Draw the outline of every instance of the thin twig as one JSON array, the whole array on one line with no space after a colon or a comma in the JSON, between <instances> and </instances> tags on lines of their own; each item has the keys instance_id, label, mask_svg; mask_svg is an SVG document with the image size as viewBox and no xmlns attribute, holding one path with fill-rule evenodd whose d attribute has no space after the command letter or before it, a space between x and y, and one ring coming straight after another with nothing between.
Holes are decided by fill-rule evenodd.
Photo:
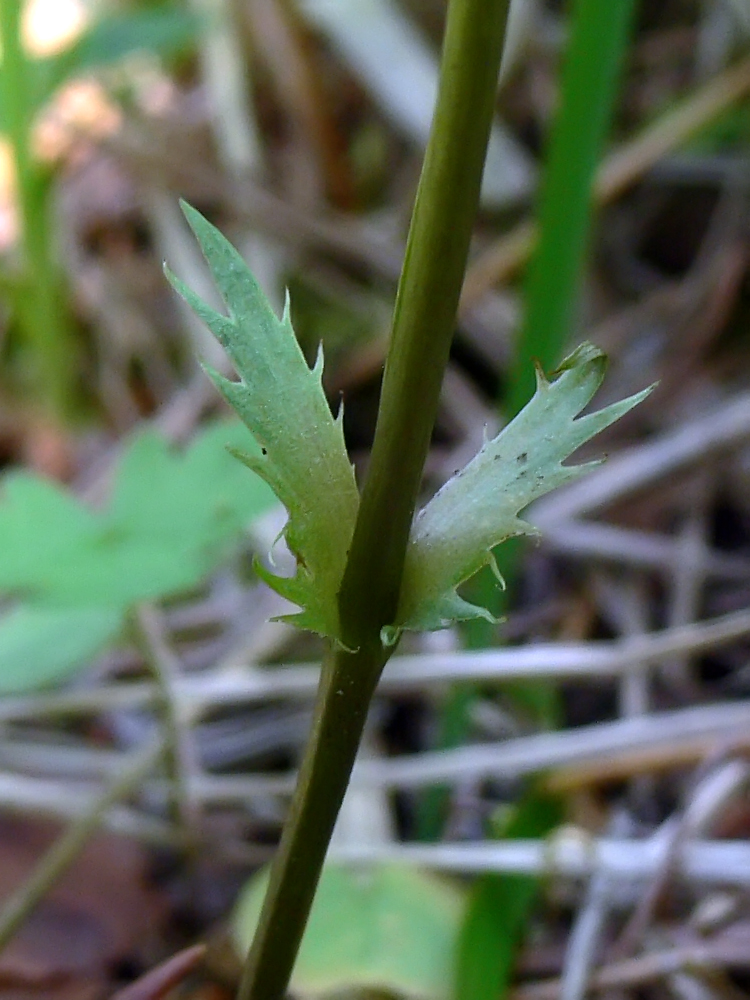
<instances>
[{"instance_id":1,"label":"thin twig","mask_svg":"<svg viewBox=\"0 0 750 1000\"><path fill-rule=\"evenodd\" d=\"M645 954L633 959L608 963L593 974L588 985L590 990L601 991L620 988L635 987L660 979L687 967L693 969L727 967L746 970L750 964L750 951L747 946L747 939L734 943L725 941L720 938L714 942L697 941L686 946ZM508 1000L559 1000L561 980L556 978L523 985L512 990Z\"/></svg>"},{"instance_id":2,"label":"thin twig","mask_svg":"<svg viewBox=\"0 0 750 1000\"><path fill-rule=\"evenodd\" d=\"M648 626L648 614L643 582L633 574L622 587L612 583L599 588L600 596L604 601L609 616L626 636L639 636L646 633ZM642 662L621 675L619 686L619 711L621 716L629 717L643 715L650 711L652 664ZM645 775L631 781L630 794L631 805L647 803L653 790L653 781Z\"/></svg>"},{"instance_id":3,"label":"thin twig","mask_svg":"<svg viewBox=\"0 0 750 1000\"><path fill-rule=\"evenodd\" d=\"M750 89L750 59L745 59L716 77L608 157L602 165L597 178L594 194L597 205L605 205L622 194L668 153L676 149L724 110L743 97ZM468 271L461 302L462 309L469 309L493 286L507 280L525 264L536 244L538 228L528 219L494 243L475 259Z\"/></svg>"},{"instance_id":4,"label":"thin twig","mask_svg":"<svg viewBox=\"0 0 750 1000\"><path fill-rule=\"evenodd\" d=\"M85 815L91 802L101 794L101 786L86 782L61 782L0 772L0 808L7 811L29 813L76 821ZM125 806L113 805L102 818L102 825L111 831L155 843L178 847L185 847L183 834L171 824L161 819Z\"/></svg>"},{"instance_id":5,"label":"thin twig","mask_svg":"<svg viewBox=\"0 0 750 1000\"><path fill-rule=\"evenodd\" d=\"M678 539L678 557L675 564L667 620L668 625L678 627L695 619L699 613L705 580L701 557L706 548L706 538L710 530L708 522L711 496L711 484L707 469L701 469L685 495L685 522L682 526ZM696 694L696 682L691 678L689 657L683 655L669 658L660 665L659 674L672 689L686 699Z\"/></svg>"},{"instance_id":6,"label":"thin twig","mask_svg":"<svg viewBox=\"0 0 750 1000\"><path fill-rule=\"evenodd\" d=\"M680 850L687 838L700 836L706 833L726 807L747 784L750 769L746 761L728 760L709 770L698 783L684 809L682 816L668 819L651 838L653 843L658 844L663 854L663 863L647 886L635 909L620 934L615 946L614 957L624 958L637 947L665 889L668 882L679 862Z\"/></svg>"},{"instance_id":7,"label":"thin twig","mask_svg":"<svg viewBox=\"0 0 750 1000\"><path fill-rule=\"evenodd\" d=\"M199 944L179 952L115 994L110 1000L160 1000L176 987L180 985L189 974L193 972L203 959L207 946Z\"/></svg>"},{"instance_id":8,"label":"thin twig","mask_svg":"<svg viewBox=\"0 0 750 1000\"><path fill-rule=\"evenodd\" d=\"M163 751L163 744L159 741L136 754L118 778L101 793L89 807L52 846L23 885L8 900L0 913L0 950L3 949L54 884L73 863L102 822L110 807L134 788L152 768Z\"/></svg>"},{"instance_id":9,"label":"thin twig","mask_svg":"<svg viewBox=\"0 0 750 1000\"><path fill-rule=\"evenodd\" d=\"M577 915L569 937L560 984L560 1000L583 1000L608 912L611 907L611 882L606 873L597 870L592 877L587 888L585 897ZM616 816L611 829L612 834L624 833L627 822L625 815L621 814Z\"/></svg>"},{"instance_id":10,"label":"thin twig","mask_svg":"<svg viewBox=\"0 0 750 1000\"><path fill-rule=\"evenodd\" d=\"M357 864L374 864L381 863L415 865L435 870L464 874L495 872L584 879L600 871L618 885L618 901L623 901L644 882L654 877L663 862L664 847L647 840L589 838L581 831L580 837L553 837L548 840L517 840L473 843L403 844L338 848L330 857L342 862ZM748 887L750 883L750 845L745 841L722 841L693 841L681 847L678 863L678 875L693 883Z\"/></svg>"},{"instance_id":11,"label":"thin twig","mask_svg":"<svg viewBox=\"0 0 750 1000\"><path fill-rule=\"evenodd\" d=\"M573 763L601 767L604 760L618 761L622 753L649 750L652 755L652 768L657 766L660 753L670 762L675 755L680 764L685 763L686 750L692 760L700 759L732 734L734 748L750 745L750 701L692 708L579 727L575 729L520 737L499 743L473 745L452 750L425 752L388 759L359 761L354 776L365 782L392 789L413 789L437 784L519 777L564 767ZM255 796L270 794L287 795L294 784L294 774L268 775L202 775L193 794L213 803L247 802ZM551 786L554 773L546 781Z\"/></svg>"},{"instance_id":12,"label":"thin twig","mask_svg":"<svg viewBox=\"0 0 750 1000\"><path fill-rule=\"evenodd\" d=\"M361 780L386 788L417 788L432 784L499 778L512 778L574 765L602 767L608 760L618 762L622 754L650 751L654 768L661 757L683 763L688 755L696 760L731 738L734 750L750 744L750 700L697 707L511 739L501 743L475 745L448 751L425 752L403 757L358 762L357 769ZM263 796L287 796L294 786L295 774L288 772L277 774L223 775L200 774L191 777L191 795L206 804L248 802ZM0 774L0 805L41 810L60 815L70 815L82 786ZM146 788L156 790L161 800L167 798L164 782L149 782Z\"/></svg>"},{"instance_id":13,"label":"thin twig","mask_svg":"<svg viewBox=\"0 0 750 1000\"><path fill-rule=\"evenodd\" d=\"M680 540L654 532L622 527L604 523L572 520L547 526L540 540L541 547L589 562L593 560L625 564L634 568L654 570L663 574L672 574L688 554L684 551ZM696 546L689 552L696 566L707 579L730 580L747 580L750 576L750 561L744 557L716 550L704 545Z\"/></svg>"},{"instance_id":14,"label":"thin twig","mask_svg":"<svg viewBox=\"0 0 750 1000\"><path fill-rule=\"evenodd\" d=\"M382 761L363 761L359 766L366 772L368 780L377 781L395 788L420 788L431 784L454 783L470 778L517 777L578 762L602 759L636 749L671 748L700 743L705 750L732 737L737 747L750 744L750 700L702 706L580 727L576 729L525 736L502 743L467 746L452 750L425 752Z\"/></svg>"},{"instance_id":15,"label":"thin twig","mask_svg":"<svg viewBox=\"0 0 750 1000\"><path fill-rule=\"evenodd\" d=\"M135 609L133 617L137 639L147 660L151 667L160 690L165 727L170 749L170 761L175 790L174 800L178 817L187 838L200 829L200 812L197 802L192 798L190 777L201 771L190 729L190 722L186 702L179 697L178 686L181 676L180 663L166 640L164 627L159 614L153 606L142 605Z\"/></svg>"},{"instance_id":16,"label":"thin twig","mask_svg":"<svg viewBox=\"0 0 750 1000\"><path fill-rule=\"evenodd\" d=\"M490 682L523 679L590 677L612 678L642 663L656 663L668 657L683 654L695 655L725 645L750 634L750 611L743 610L703 621L623 640L580 643L542 643L531 646L480 651L395 656L385 668L378 690L383 694L418 691L433 684L465 680ZM315 693L319 677L319 666L307 664L259 668L239 664L193 676L183 676L174 682L174 697L196 715L223 705L251 704L274 698L307 699ZM7 697L0 701L0 720L55 717L155 705L160 697L157 685L142 682L104 686L90 690Z\"/></svg>"}]
</instances>

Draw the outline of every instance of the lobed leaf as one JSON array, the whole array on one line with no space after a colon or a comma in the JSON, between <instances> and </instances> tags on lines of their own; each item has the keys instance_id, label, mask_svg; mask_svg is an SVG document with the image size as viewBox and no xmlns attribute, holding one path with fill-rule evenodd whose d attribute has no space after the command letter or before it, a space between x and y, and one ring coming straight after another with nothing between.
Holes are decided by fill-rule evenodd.
<instances>
[{"instance_id":1,"label":"lobed leaf","mask_svg":"<svg viewBox=\"0 0 750 1000\"><path fill-rule=\"evenodd\" d=\"M297 342L290 320L288 301L280 321L239 253L199 212L183 202L183 209L230 313L227 317L216 312L167 270L169 281L225 347L240 380L235 382L207 370L218 389L248 427L260 447L260 454L237 455L270 485L289 513L283 536L298 562L295 577L280 577L259 566L261 576L282 595L302 608L301 612L287 618L297 625L336 639L340 634L337 597L354 526L359 500L354 474L344 444L341 410L334 420L322 388L322 352L311 371Z\"/></svg>"},{"instance_id":2,"label":"lobed leaf","mask_svg":"<svg viewBox=\"0 0 750 1000\"><path fill-rule=\"evenodd\" d=\"M226 451L225 443L252 447L253 443L243 426L223 423L205 430L183 453L174 451L155 431L143 431L129 443L120 465L111 504L106 511L92 513L64 488L28 473L12 474L5 479L0 515L0 589L58 608L109 607L126 608L139 601L156 599L195 587L212 570L247 524L274 504L271 492L263 482L247 474Z\"/></svg>"},{"instance_id":3,"label":"lobed leaf","mask_svg":"<svg viewBox=\"0 0 750 1000\"><path fill-rule=\"evenodd\" d=\"M0 695L15 694L48 686L66 678L118 636L124 625L126 615L118 609L104 607L63 609L31 606L22 606L13 609L0 620Z\"/></svg>"},{"instance_id":4,"label":"lobed leaf","mask_svg":"<svg viewBox=\"0 0 750 1000\"><path fill-rule=\"evenodd\" d=\"M0 591L25 600L0 616L0 693L30 689L67 677L118 635L129 608L136 602L165 597L194 588L212 571L247 525L277 502L266 484L248 473L227 451L226 444L253 449L255 443L240 422L221 422L202 430L189 447L176 452L152 429L138 434L128 444L119 467L110 506L103 511L89 511L73 494L58 485L26 472L4 476L0 518Z\"/></svg>"},{"instance_id":5,"label":"lobed leaf","mask_svg":"<svg viewBox=\"0 0 750 1000\"><path fill-rule=\"evenodd\" d=\"M314 1000L348 995L402 997L412 1000L450 1000L457 939L463 912L463 895L457 885L407 865L372 865L362 869L328 861L324 866L289 987L296 996ZM233 937L239 954L246 954L256 928L270 873L266 867L250 879L240 896L232 922Z\"/></svg>"},{"instance_id":6,"label":"lobed leaf","mask_svg":"<svg viewBox=\"0 0 750 1000\"><path fill-rule=\"evenodd\" d=\"M578 417L601 384L606 368L606 355L591 344L583 344L562 363L551 382L538 369L535 395L519 415L493 439L485 443L477 455L438 492L415 518L406 557L398 617L394 629L387 630L385 638L391 642L402 629L431 630L445 627L457 620L492 617L486 609L471 604L459 596L456 588L486 564L494 565L492 547L511 537L536 531L517 515L541 495L582 475L593 463L568 466L561 464L578 448L638 404L650 392L650 388L592 414Z\"/></svg>"}]
</instances>

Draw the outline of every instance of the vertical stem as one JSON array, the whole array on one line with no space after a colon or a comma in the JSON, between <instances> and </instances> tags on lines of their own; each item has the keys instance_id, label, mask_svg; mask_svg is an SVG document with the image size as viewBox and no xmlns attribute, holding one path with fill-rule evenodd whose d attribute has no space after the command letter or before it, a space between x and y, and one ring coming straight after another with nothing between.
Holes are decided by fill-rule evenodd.
<instances>
[{"instance_id":1,"label":"vertical stem","mask_svg":"<svg viewBox=\"0 0 750 1000\"><path fill-rule=\"evenodd\" d=\"M64 298L62 275L55 255L48 176L34 160L32 150L32 132L36 108L33 97L32 66L22 45L22 0L0 0L0 40L2 44L2 62L0 66L0 98L13 160L20 227L21 254L23 270L22 278L13 303L17 319L30 348L33 381L48 411L58 418L66 414L70 406L72 370L67 306Z\"/></svg>"},{"instance_id":2,"label":"vertical stem","mask_svg":"<svg viewBox=\"0 0 750 1000\"><path fill-rule=\"evenodd\" d=\"M404 557L423 468L435 420L442 380L449 352L475 215L495 98L498 68L504 39L508 0L452 0L448 9L437 107L421 175L398 292L372 455L341 593L342 627L353 648L371 640L383 626L393 622L397 608Z\"/></svg>"},{"instance_id":3,"label":"vertical stem","mask_svg":"<svg viewBox=\"0 0 750 1000\"><path fill-rule=\"evenodd\" d=\"M350 650L333 649L324 667L311 737L306 749L297 786L238 995L238 1000L281 1000L289 980L336 819L358 749L371 697L391 650L381 642L381 629L395 620L408 535L436 413L477 206L505 32L508 0L450 0L445 30L438 100L413 214L395 310L372 457L340 597L342 631Z\"/></svg>"},{"instance_id":4,"label":"vertical stem","mask_svg":"<svg viewBox=\"0 0 750 1000\"><path fill-rule=\"evenodd\" d=\"M22 48L21 33L21 0L5 0L0 6L0 38L2 42L2 62L0 70L0 94L8 139L12 147L15 165L19 172L17 183L19 200L24 201L22 177L29 175L29 110L27 100L29 90L28 71L28 62Z\"/></svg>"},{"instance_id":5,"label":"vertical stem","mask_svg":"<svg viewBox=\"0 0 750 1000\"><path fill-rule=\"evenodd\" d=\"M312 732L306 746L297 784L273 866L260 920L247 960L237 1000L280 1000L284 996L312 904L320 873L363 732L369 705L385 655L377 663L369 650L356 653L331 652L324 666L317 698Z\"/></svg>"}]
</instances>

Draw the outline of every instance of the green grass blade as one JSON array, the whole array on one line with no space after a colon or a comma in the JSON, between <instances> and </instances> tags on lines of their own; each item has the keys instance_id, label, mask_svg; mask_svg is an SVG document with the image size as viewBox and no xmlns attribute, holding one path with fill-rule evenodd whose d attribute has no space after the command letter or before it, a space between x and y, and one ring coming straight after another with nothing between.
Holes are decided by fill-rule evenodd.
<instances>
[{"instance_id":1,"label":"green grass blade","mask_svg":"<svg viewBox=\"0 0 750 1000\"><path fill-rule=\"evenodd\" d=\"M477 880L471 892L459 940L455 990L455 1000L499 1000L507 990L513 970L516 952L539 894L539 879L530 876L516 875L488 875ZM561 821L561 808L557 801L531 791L522 801L510 822L502 833L503 838L535 838L544 836Z\"/></svg>"},{"instance_id":2,"label":"green grass blade","mask_svg":"<svg viewBox=\"0 0 750 1000\"><path fill-rule=\"evenodd\" d=\"M560 107L549 141L537 215L541 235L530 265L525 288L526 315L516 349L504 408L510 417L519 411L534 388L529 373L530 359L535 359L546 369L554 367L565 349L580 292L580 285L591 228L594 177L609 129L635 8L635 0L574 0L571 13L570 38L562 74Z\"/></svg>"},{"instance_id":3,"label":"green grass blade","mask_svg":"<svg viewBox=\"0 0 750 1000\"><path fill-rule=\"evenodd\" d=\"M594 179L612 118L636 4L634 0L573 0L570 19L570 35L561 82L560 105L550 136L542 178L538 210L539 240L528 270L525 288L526 315L518 338L503 407L509 418L519 412L533 391L530 361L534 357L545 370L553 367L564 351L580 294L581 281L591 229ZM532 879L525 885L511 885L509 880L486 875L475 882L459 950L459 977L456 1000L499 1000L506 991L521 924L535 895ZM492 574L488 570L476 578L469 592L472 599L501 616L508 603L508 591L500 591ZM512 588L523 547L517 539L496 550L498 569ZM468 714L471 699L454 690L443 713L451 718L445 729L447 738L465 730L456 714ZM477 619L464 626L468 645L475 649L493 643L496 627ZM425 800L423 824L433 830L444 797L436 794ZM492 943L488 947L502 950L504 964L488 967L487 953L476 945L482 936ZM538 701L554 702L554 691L540 691ZM554 705L544 713L554 717Z\"/></svg>"}]
</instances>

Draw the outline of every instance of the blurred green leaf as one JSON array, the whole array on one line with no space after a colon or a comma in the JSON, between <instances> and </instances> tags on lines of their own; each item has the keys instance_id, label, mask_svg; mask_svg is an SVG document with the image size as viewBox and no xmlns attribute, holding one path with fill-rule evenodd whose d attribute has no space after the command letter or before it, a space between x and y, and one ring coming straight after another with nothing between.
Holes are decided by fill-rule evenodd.
<instances>
[{"instance_id":1,"label":"blurred green leaf","mask_svg":"<svg viewBox=\"0 0 750 1000\"><path fill-rule=\"evenodd\" d=\"M176 55L189 47L196 38L199 24L197 19L188 12L178 7L169 5L150 10L108 15L95 21L72 45L58 53L34 61L34 110L38 111L52 96L59 87L73 77L106 67L135 52L145 51L164 56Z\"/></svg>"},{"instance_id":2,"label":"blurred green leaf","mask_svg":"<svg viewBox=\"0 0 750 1000\"><path fill-rule=\"evenodd\" d=\"M385 865L354 869L333 863L325 865L291 981L290 991L300 997L318 998L351 989L373 990L421 1000L448 1000L454 967L456 939L463 907L461 891L450 883L410 867ZM268 881L268 868L253 877L243 891L233 917L233 936L240 954L245 954L255 930Z\"/></svg>"},{"instance_id":3,"label":"blurred green leaf","mask_svg":"<svg viewBox=\"0 0 750 1000\"><path fill-rule=\"evenodd\" d=\"M18 693L43 687L63 679L81 663L93 656L118 635L123 623L123 615L119 610L106 608L66 609L62 610L33 607L19 607L0 620L0 695Z\"/></svg>"},{"instance_id":4,"label":"blurred green leaf","mask_svg":"<svg viewBox=\"0 0 750 1000\"><path fill-rule=\"evenodd\" d=\"M275 503L269 487L239 464L220 443L224 441L251 449L255 445L241 425L210 429L182 454L171 449L154 431L143 432L131 442L122 460L110 510L95 515L60 487L28 474L11 475L5 482L5 501L0 507L0 588L34 598L52 607L126 607L138 601L154 599L194 587L216 564L245 525Z\"/></svg>"},{"instance_id":5,"label":"blurred green leaf","mask_svg":"<svg viewBox=\"0 0 750 1000\"><path fill-rule=\"evenodd\" d=\"M76 558L76 553L94 544L97 533L97 519L70 494L51 482L29 473L16 473L6 477L3 484L3 501L0 507L0 589L16 592L49 590L53 580Z\"/></svg>"},{"instance_id":6,"label":"blurred green leaf","mask_svg":"<svg viewBox=\"0 0 750 1000\"><path fill-rule=\"evenodd\" d=\"M220 423L205 430L182 452L172 449L154 430L141 433L130 442L123 456L109 509L93 513L64 488L26 472L6 476L0 506L0 590L24 598L29 602L0 620L0 690L19 690L58 678L76 668L116 634L129 607L137 602L165 597L195 587L220 562L246 526L276 503L270 488L231 455L225 445L252 450L258 448L240 423Z\"/></svg>"}]
</instances>

